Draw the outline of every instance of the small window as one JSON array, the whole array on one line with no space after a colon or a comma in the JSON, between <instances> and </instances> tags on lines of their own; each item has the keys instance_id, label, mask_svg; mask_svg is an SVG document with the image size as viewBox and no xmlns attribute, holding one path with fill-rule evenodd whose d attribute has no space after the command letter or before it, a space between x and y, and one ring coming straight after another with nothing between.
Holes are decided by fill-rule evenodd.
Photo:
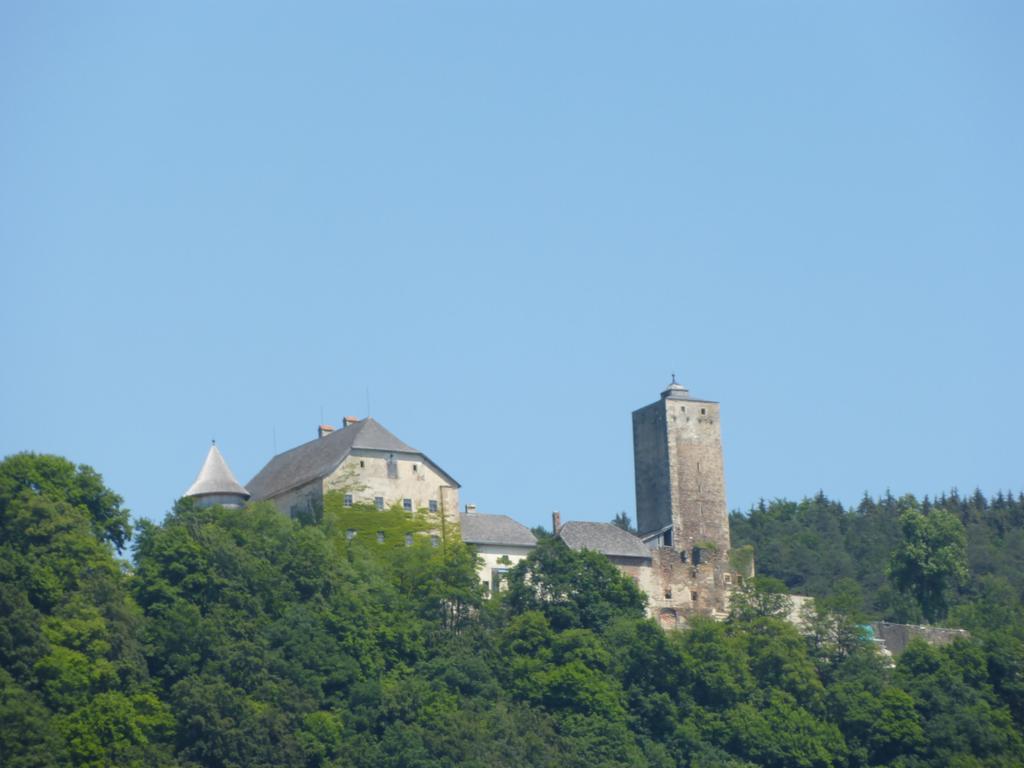
<instances>
[{"instance_id":1,"label":"small window","mask_svg":"<svg viewBox=\"0 0 1024 768\"><path fill-rule=\"evenodd\" d=\"M669 587L664 590L664 598L667 599L671 599L672 597L672 589Z\"/></svg>"},{"instance_id":2,"label":"small window","mask_svg":"<svg viewBox=\"0 0 1024 768\"><path fill-rule=\"evenodd\" d=\"M387 477L390 479L396 479L399 477L398 468L398 463L395 459L393 454L390 454L387 461Z\"/></svg>"},{"instance_id":3,"label":"small window","mask_svg":"<svg viewBox=\"0 0 1024 768\"><path fill-rule=\"evenodd\" d=\"M384 506L384 498L381 496L377 496L374 501L376 509L383 510Z\"/></svg>"},{"instance_id":4,"label":"small window","mask_svg":"<svg viewBox=\"0 0 1024 768\"><path fill-rule=\"evenodd\" d=\"M440 543L440 538L436 535L431 535L431 546L435 548L439 547Z\"/></svg>"},{"instance_id":5,"label":"small window","mask_svg":"<svg viewBox=\"0 0 1024 768\"><path fill-rule=\"evenodd\" d=\"M695 603L698 599L698 593L695 591L691 591L691 600Z\"/></svg>"},{"instance_id":6,"label":"small window","mask_svg":"<svg viewBox=\"0 0 1024 768\"><path fill-rule=\"evenodd\" d=\"M364 460L360 460L360 463L359 461L360 468L365 468L365 462Z\"/></svg>"},{"instance_id":7,"label":"small window","mask_svg":"<svg viewBox=\"0 0 1024 768\"><path fill-rule=\"evenodd\" d=\"M407 532L404 537L405 545L408 547L413 545L413 534Z\"/></svg>"},{"instance_id":8,"label":"small window","mask_svg":"<svg viewBox=\"0 0 1024 768\"><path fill-rule=\"evenodd\" d=\"M428 503L429 511L432 513L436 513L438 510L438 502L435 500L430 500Z\"/></svg>"},{"instance_id":9,"label":"small window","mask_svg":"<svg viewBox=\"0 0 1024 768\"><path fill-rule=\"evenodd\" d=\"M681 412L685 413L686 412L686 408L685 406L681 406Z\"/></svg>"},{"instance_id":10,"label":"small window","mask_svg":"<svg viewBox=\"0 0 1024 768\"><path fill-rule=\"evenodd\" d=\"M706 415L707 411L706 412L706 408L701 408L700 413L701 411L701 415Z\"/></svg>"},{"instance_id":11,"label":"small window","mask_svg":"<svg viewBox=\"0 0 1024 768\"><path fill-rule=\"evenodd\" d=\"M665 531L662 538L663 542L663 546L669 547L672 546L672 533L671 529L666 531Z\"/></svg>"},{"instance_id":12,"label":"small window","mask_svg":"<svg viewBox=\"0 0 1024 768\"><path fill-rule=\"evenodd\" d=\"M507 567L491 568L491 591L494 593L506 591L508 587L507 583L509 571Z\"/></svg>"},{"instance_id":13,"label":"small window","mask_svg":"<svg viewBox=\"0 0 1024 768\"><path fill-rule=\"evenodd\" d=\"M727 573L724 576L724 581L727 586L731 585L732 583L732 579L731 574Z\"/></svg>"},{"instance_id":14,"label":"small window","mask_svg":"<svg viewBox=\"0 0 1024 768\"><path fill-rule=\"evenodd\" d=\"M353 529L348 529L346 532L346 538L349 542L350 541L355 538L357 532Z\"/></svg>"},{"instance_id":15,"label":"small window","mask_svg":"<svg viewBox=\"0 0 1024 768\"><path fill-rule=\"evenodd\" d=\"M414 473L418 471L418 465L414 463L412 466L412 470Z\"/></svg>"},{"instance_id":16,"label":"small window","mask_svg":"<svg viewBox=\"0 0 1024 768\"><path fill-rule=\"evenodd\" d=\"M353 498L352 494L345 494L343 503L345 507L351 507L353 504Z\"/></svg>"},{"instance_id":17,"label":"small window","mask_svg":"<svg viewBox=\"0 0 1024 768\"><path fill-rule=\"evenodd\" d=\"M377 531L376 534L376 539L377 543L384 543L385 539L385 535L383 531Z\"/></svg>"},{"instance_id":18,"label":"small window","mask_svg":"<svg viewBox=\"0 0 1024 768\"><path fill-rule=\"evenodd\" d=\"M404 498L402 503L404 511L412 511L412 500L409 498Z\"/></svg>"}]
</instances>

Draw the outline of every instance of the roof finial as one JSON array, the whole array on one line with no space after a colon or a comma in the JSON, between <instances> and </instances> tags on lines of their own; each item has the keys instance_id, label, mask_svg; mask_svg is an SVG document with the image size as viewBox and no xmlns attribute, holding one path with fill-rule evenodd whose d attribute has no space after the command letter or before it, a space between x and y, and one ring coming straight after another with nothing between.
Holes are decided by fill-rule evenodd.
<instances>
[{"instance_id":1,"label":"roof finial","mask_svg":"<svg viewBox=\"0 0 1024 768\"><path fill-rule=\"evenodd\" d=\"M211 443L212 445L216 445L216 441L215 439L211 439Z\"/></svg>"},{"instance_id":2,"label":"roof finial","mask_svg":"<svg viewBox=\"0 0 1024 768\"><path fill-rule=\"evenodd\" d=\"M671 375L671 383L673 384L677 384L676 376L674 372Z\"/></svg>"}]
</instances>

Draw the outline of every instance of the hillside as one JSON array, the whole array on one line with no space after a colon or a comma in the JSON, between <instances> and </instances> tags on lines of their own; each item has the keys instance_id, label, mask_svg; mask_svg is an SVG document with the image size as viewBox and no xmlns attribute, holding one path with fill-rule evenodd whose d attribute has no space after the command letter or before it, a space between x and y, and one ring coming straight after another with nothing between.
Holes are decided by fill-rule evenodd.
<instances>
[{"instance_id":1,"label":"hillside","mask_svg":"<svg viewBox=\"0 0 1024 768\"><path fill-rule=\"evenodd\" d=\"M807 637L774 616L784 607L772 592L749 584L740 609L725 623L695 620L686 632L664 632L643 616L643 596L604 557L547 539L511 575L509 592L485 601L473 569L473 554L457 541L436 549L425 536L404 548L382 546L370 537L348 539L346 511L326 510L322 521L293 522L263 504L232 511L180 503L160 525L144 523L132 535L132 564L117 558L131 531L119 500L93 471L58 458L22 455L0 462L0 764L7 766L404 766L579 766L772 766L1011 766L1024 754L1024 652L1019 603L1005 604L1003 628L939 649L916 643L890 668L841 613L822 613ZM983 606L965 591L1005 576L973 573L951 602L951 615L968 616ZM823 569L782 575L804 590L836 595ZM861 533L879 553L887 540L886 515L861 515ZM758 510L736 529L769 530L768 519ZM851 512L816 513L824 537L829 519L842 523ZM1013 532L1007 527L989 545L1008 554ZM758 556L763 568L773 568L781 545ZM825 499L793 505L794 513L830 505ZM852 564L844 587L861 584ZM779 501L776 515L788 520L790 505Z\"/></svg>"},{"instance_id":2,"label":"hillside","mask_svg":"<svg viewBox=\"0 0 1024 768\"><path fill-rule=\"evenodd\" d=\"M799 502L780 500L760 504L748 513L730 515L733 546L752 545L756 552L758 574L780 579L792 593L843 599L849 610L856 609L867 618L916 623L929 618L983 632L999 628L1019 628L1024 587L1024 495L998 494L990 500L979 491L966 498L953 491L931 499L916 500L913 496L864 498L856 508L848 509L821 494ZM889 575L894 566L893 554L928 547L931 536L933 550L927 563L922 552L918 579L926 572L944 580L942 594L931 596L937 612L932 617L909 590L898 590ZM944 537L947 550L941 551L938 540ZM933 530L939 520L946 530Z\"/></svg>"}]
</instances>

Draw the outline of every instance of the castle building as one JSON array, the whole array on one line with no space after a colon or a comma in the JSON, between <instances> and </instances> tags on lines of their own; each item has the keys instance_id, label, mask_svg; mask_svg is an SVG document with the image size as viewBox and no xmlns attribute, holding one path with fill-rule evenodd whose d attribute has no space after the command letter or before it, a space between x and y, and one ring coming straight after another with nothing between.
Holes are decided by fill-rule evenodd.
<instances>
[{"instance_id":1,"label":"castle building","mask_svg":"<svg viewBox=\"0 0 1024 768\"><path fill-rule=\"evenodd\" d=\"M658 401L633 412L634 458L638 536L607 523L579 522L555 523L555 532L569 548L597 550L606 556L648 596L648 614L666 628L679 627L691 616L702 615L723 618L728 612L729 594L742 579L753 575L751 563L746 574L737 572L730 562L730 545L718 403L694 398L674 379Z\"/></svg>"},{"instance_id":2,"label":"castle building","mask_svg":"<svg viewBox=\"0 0 1024 768\"><path fill-rule=\"evenodd\" d=\"M217 447L214 440L195 480L183 496L192 498L198 508L219 505L230 508L241 508L251 496L246 488L239 484Z\"/></svg>"},{"instance_id":3,"label":"castle building","mask_svg":"<svg viewBox=\"0 0 1024 768\"><path fill-rule=\"evenodd\" d=\"M326 492L337 491L343 494L344 505L369 504L384 509L397 505L410 512L423 510L442 515L447 522L457 523L459 484L426 455L404 443L372 418L358 419L346 417L340 430L323 424L319 429L317 438L273 457L246 485L254 500L271 500L282 513L294 516L321 508Z\"/></svg>"},{"instance_id":4,"label":"castle building","mask_svg":"<svg viewBox=\"0 0 1024 768\"><path fill-rule=\"evenodd\" d=\"M632 412L633 423L637 526L641 538L650 546L668 546L691 553L712 550L728 552L730 545L718 403L691 397L688 390L676 382L674 377L658 401Z\"/></svg>"}]
</instances>

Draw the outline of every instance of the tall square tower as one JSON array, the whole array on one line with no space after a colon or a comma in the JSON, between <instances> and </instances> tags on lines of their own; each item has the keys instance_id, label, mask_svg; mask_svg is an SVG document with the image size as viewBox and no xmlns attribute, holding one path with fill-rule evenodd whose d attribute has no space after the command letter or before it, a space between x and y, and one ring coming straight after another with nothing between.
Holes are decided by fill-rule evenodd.
<instances>
[{"instance_id":1,"label":"tall square tower","mask_svg":"<svg viewBox=\"0 0 1024 768\"><path fill-rule=\"evenodd\" d=\"M688 390L675 382L675 376L658 401L632 412L633 423L637 526L641 537L652 546L669 546L681 552L713 550L722 555L729 551L730 544L718 402L691 398Z\"/></svg>"}]
</instances>

